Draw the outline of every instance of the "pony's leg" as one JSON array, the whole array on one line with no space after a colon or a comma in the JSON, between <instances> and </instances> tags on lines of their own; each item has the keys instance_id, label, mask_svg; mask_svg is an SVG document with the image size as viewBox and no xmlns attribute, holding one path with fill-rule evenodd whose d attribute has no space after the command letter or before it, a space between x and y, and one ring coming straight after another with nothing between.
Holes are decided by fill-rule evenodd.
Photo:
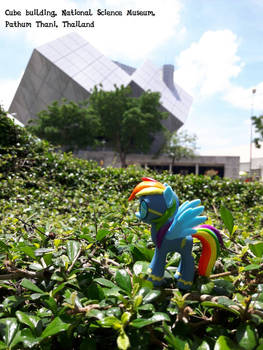
<instances>
[{"instance_id":1,"label":"pony's leg","mask_svg":"<svg viewBox=\"0 0 263 350\"><path fill-rule=\"evenodd\" d=\"M153 282L154 286L159 286L162 284L163 280L164 271L166 262L166 258L167 252L166 252L162 249L160 249L156 248L155 251L153 258L149 266L149 267L151 270L151 272L148 279L152 282Z\"/></svg>"},{"instance_id":2,"label":"pony's leg","mask_svg":"<svg viewBox=\"0 0 263 350\"><path fill-rule=\"evenodd\" d=\"M177 239L176 242L176 246L174 250L176 252L181 253L181 250L184 243L184 238L180 239ZM183 259L180 259L179 264L177 268L177 270L175 274L174 273L174 277L177 281L179 279L181 275L182 263L181 264L182 260Z\"/></svg>"},{"instance_id":3,"label":"pony's leg","mask_svg":"<svg viewBox=\"0 0 263 350\"><path fill-rule=\"evenodd\" d=\"M179 265L178 265L176 273L174 274L174 278L177 279L179 279L181 275L181 268L182 264L181 266L181 261L180 259Z\"/></svg>"},{"instance_id":4,"label":"pony's leg","mask_svg":"<svg viewBox=\"0 0 263 350\"><path fill-rule=\"evenodd\" d=\"M178 269L180 275L178 278L178 283L177 285L179 289L187 290L191 288L194 276L194 259L192 255L192 252L193 240L191 236L187 236L186 238L182 240L180 249L181 257L180 266L179 264L180 269Z\"/></svg>"}]
</instances>

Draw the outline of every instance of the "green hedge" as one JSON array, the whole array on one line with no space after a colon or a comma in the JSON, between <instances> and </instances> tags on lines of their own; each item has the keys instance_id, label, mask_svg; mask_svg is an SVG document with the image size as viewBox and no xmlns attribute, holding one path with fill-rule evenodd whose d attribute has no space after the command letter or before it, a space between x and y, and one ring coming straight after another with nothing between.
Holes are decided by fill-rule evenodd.
<instances>
[{"instance_id":1,"label":"green hedge","mask_svg":"<svg viewBox=\"0 0 263 350\"><path fill-rule=\"evenodd\" d=\"M2 262L0 276L0 349L128 349L167 349L263 349L263 291L262 256L263 252L262 229L263 188L261 183L245 183L235 180L204 177L158 174L135 167L125 169L101 168L95 163L77 159L71 155L55 152L50 145L34 138L23 129L17 127L1 112L0 123L6 130L8 137L0 139L0 258ZM217 262L214 273L224 273L211 279L196 277L192 292L183 295L179 292L172 277L179 258L176 254L168 256L166 273L167 283L162 289L155 289L146 278L148 265L153 253L149 227L137 221L134 215L138 202L128 203L127 199L133 188L143 176L149 176L170 184L177 193L181 201L201 198L210 222L222 230L226 247ZM220 217L220 209L223 205L232 211L235 228L230 236ZM195 244L193 253L197 262L200 252L199 245Z\"/></svg>"}]
</instances>

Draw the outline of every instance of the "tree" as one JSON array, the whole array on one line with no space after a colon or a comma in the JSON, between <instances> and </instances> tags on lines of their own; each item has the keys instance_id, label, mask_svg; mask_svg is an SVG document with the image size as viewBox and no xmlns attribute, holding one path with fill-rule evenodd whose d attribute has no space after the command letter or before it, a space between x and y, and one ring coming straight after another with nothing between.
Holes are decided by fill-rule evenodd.
<instances>
[{"instance_id":1,"label":"tree","mask_svg":"<svg viewBox=\"0 0 263 350\"><path fill-rule=\"evenodd\" d=\"M255 140L253 140L255 144L256 148L260 148L261 147L260 142L262 142L263 140L263 115L262 115L258 117L254 116L251 118L252 120L253 125L255 126L255 131L260 135L257 137L253 139Z\"/></svg>"},{"instance_id":2,"label":"tree","mask_svg":"<svg viewBox=\"0 0 263 350\"><path fill-rule=\"evenodd\" d=\"M37 118L30 122L29 130L41 138L46 139L55 145L59 145L64 147L66 151L72 151L85 148L87 146L98 145L101 141L105 142L107 146L110 146L119 154L122 167L126 167L126 158L128 153L137 152L148 153L156 132L164 130L161 121L167 117L167 112L160 112L160 94L155 92L143 92L139 98L132 97L130 87L119 87L115 86L115 91L104 91L95 87L90 96L88 101L82 103L68 102L65 99L61 105L56 101L45 110L39 113Z\"/></svg>"},{"instance_id":3,"label":"tree","mask_svg":"<svg viewBox=\"0 0 263 350\"><path fill-rule=\"evenodd\" d=\"M174 165L175 161L178 161L183 158L192 158L195 156L195 152L197 148L196 143L197 138L196 135L190 135L184 130L185 131L176 132L172 134L169 135L166 145L164 147L163 152L168 154L168 155L171 159L172 163L172 167Z\"/></svg>"},{"instance_id":4,"label":"tree","mask_svg":"<svg viewBox=\"0 0 263 350\"><path fill-rule=\"evenodd\" d=\"M103 91L95 87L89 99L90 106L100 118L106 142L119 154L122 167L126 167L126 158L128 153L135 152L140 152L147 153L152 143L155 133L164 129L161 123L162 120L167 117L167 113L161 112L159 108L160 104L160 94L155 92L143 92L140 97L136 98L131 96L131 88L122 86L120 87L115 86L115 91Z\"/></svg>"},{"instance_id":5,"label":"tree","mask_svg":"<svg viewBox=\"0 0 263 350\"><path fill-rule=\"evenodd\" d=\"M0 147L9 147L16 146L16 147L24 143L27 137L24 128L17 126L11 118L9 118L7 114L1 105L0 106Z\"/></svg>"},{"instance_id":6,"label":"tree","mask_svg":"<svg viewBox=\"0 0 263 350\"><path fill-rule=\"evenodd\" d=\"M79 103L71 101L69 102L63 98L61 105L58 101L53 102L46 110L40 112L37 118L31 121L28 129L39 137L50 141L52 144L64 147L66 151L73 151L95 145L97 137L99 136L101 130L100 125L100 121L98 117L91 108L87 106L87 102Z\"/></svg>"}]
</instances>

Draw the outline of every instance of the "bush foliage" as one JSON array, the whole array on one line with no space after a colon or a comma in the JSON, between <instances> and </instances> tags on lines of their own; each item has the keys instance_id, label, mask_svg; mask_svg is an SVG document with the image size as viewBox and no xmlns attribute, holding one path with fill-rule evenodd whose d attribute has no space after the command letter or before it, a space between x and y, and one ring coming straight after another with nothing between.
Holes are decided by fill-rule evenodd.
<instances>
[{"instance_id":1,"label":"bush foliage","mask_svg":"<svg viewBox=\"0 0 263 350\"><path fill-rule=\"evenodd\" d=\"M0 349L128 349L215 349L263 349L263 289L262 256L263 252L262 229L263 189L261 183L245 183L235 180L204 177L157 174L135 167L126 169L100 168L95 163L73 158L70 154L55 153L48 144L33 138L22 129L15 127L2 112L0 119L0 125L5 127L9 136L9 142L0 140L0 257L1 261L0 284L1 303L0 314ZM197 276L191 292L184 294L178 290L172 277L179 260L178 254L170 255L167 262L166 275L167 281L164 287L156 290L147 279L147 268L153 254L153 247L150 237L149 227L136 221L134 213L138 203L128 204L127 198L142 176L150 176L171 185L181 200L200 198L205 206L210 223L222 230L225 246L210 279ZM197 263L200 252L199 244L195 244L193 252Z\"/></svg>"},{"instance_id":2,"label":"bush foliage","mask_svg":"<svg viewBox=\"0 0 263 350\"><path fill-rule=\"evenodd\" d=\"M112 91L105 91L95 86L91 93L88 100L78 103L64 99L61 102L55 101L43 111L39 113L37 118L30 121L31 125L28 130L39 137L49 141L53 144L63 146L63 150L70 151L84 149L88 146L103 146L111 147L118 153L121 161L122 167L126 167L126 158L128 153L140 152L147 153L151 146L154 138L154 134L164 132L165 128L162 126L161 121L167 118L168 114L160 111L160 94L156 92L145 91L138 97L132 96L131 88L123 86L117 87Z\"/></svg>"}]
</instances>

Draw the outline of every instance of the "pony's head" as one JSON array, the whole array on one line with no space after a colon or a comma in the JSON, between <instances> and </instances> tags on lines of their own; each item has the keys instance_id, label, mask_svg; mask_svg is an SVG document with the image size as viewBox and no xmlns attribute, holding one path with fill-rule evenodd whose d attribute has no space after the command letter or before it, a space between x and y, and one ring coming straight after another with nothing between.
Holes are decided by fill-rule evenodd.
<instances>
[{"instance_id":1,"label":"pony's head","mask_svg":"<svg viewBox=\"0 0 263 350\"><path fill-rule=\"evenodd\" d=\"M163 226L167 221L171 217L177 212L179 205L179 201L177 196L174 192L171 187L166 184L163 184L153 179L149 178L142 178L142 182L137 185L130 196L129 201L135 198L139 198L140 202L139 212L136 213L136 216L142 221L150 224L155 223L159 227Z\"/></svg>"}]
</instances>

